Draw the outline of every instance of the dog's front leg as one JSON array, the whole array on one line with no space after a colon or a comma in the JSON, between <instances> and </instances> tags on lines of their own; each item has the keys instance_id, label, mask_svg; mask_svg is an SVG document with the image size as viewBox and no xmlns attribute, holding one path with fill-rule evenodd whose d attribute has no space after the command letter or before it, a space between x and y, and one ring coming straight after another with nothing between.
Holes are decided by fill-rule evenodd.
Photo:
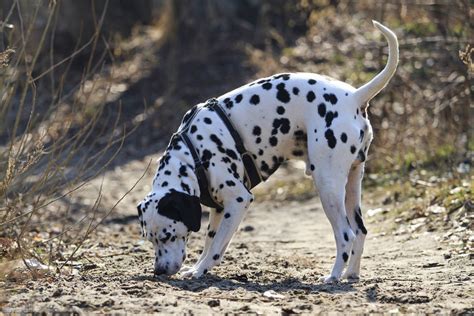
<instances>
[{"instance_id":1,"label":"dog's front leg","mask_svg":"<svg viewBox=\"0 0 474 316\"><path fill-rule=\"evenodd\" d=\"M205 258L209 250L211 243L214 238L216 234L217 229L221 222L224 214L222 209L218 210L212 208L209 215L209 222L206 234L204 248L198 260L195 265L196 266ZM183 274L193 269L193 266L185 266L179 271Z\"/></svg>"},{"instance_id":2,"label":"dog's front leg","mask_svg":"<svg viewBox=\"0 0 474 316\"><path fill-rule=\"evenodd\" d=\"M325 213L332 226L336 243L336 259L330 275L322 278L325 283L330 283L338 281L349 257L355 235L351 228L347 218L344 204L345 190L345 186L348 170L340 166L336 169L333 165L328 165L320 164L313 172L313 176L319 191Z\"/></svg>"},{"instance_id":3,"label":"dog's front leg","mask_svg":"<svg viewBox=\"0 0 474 316\"><path fill-rule=\"evenodd\" d=\"M346 196L345 203L347 214L350 224L356 235L353 245L347 269L342 278L345 278L355 280L359 279L360 267L360 262L363 251L365 239L367 232L362 219L362 214L360 206L361 204L361 185L364 169L364 163L361 163L352 167L349 173L348 180L346 186Z\"/></svg>"},{"instance_id":4,"label":"dog's front leg","mask_svg":"<svg viewBox=\"0 0 474 316\"><path fill-rule=\"evenodd\" d=\"M242 194L235 196L224 202L225 207L223 211L223 216L213 238L210 240L210 244L206 253L203 252L203 254L196 264L190 269L182 273L182 277L189 277L198 278L209 271L216 265L220 263L227 247L247 211L248 207L253 199L253 197L245 188L242 183L242 190L234 189L234 192L241 192Z\"/></svg>"}]
</instances>

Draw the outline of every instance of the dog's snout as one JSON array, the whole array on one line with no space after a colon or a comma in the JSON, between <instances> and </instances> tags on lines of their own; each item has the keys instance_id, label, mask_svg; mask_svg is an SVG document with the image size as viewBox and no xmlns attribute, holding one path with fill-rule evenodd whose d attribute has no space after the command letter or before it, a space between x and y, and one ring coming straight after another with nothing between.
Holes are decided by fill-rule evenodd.
<instances>
[{"instance_id":1,"label":"dog's snout","mask_svg":"<svg viewBox=\"0 0 474 316\"><path fill-rule=\"evenodd\" d=\"M154 273L155 276L160 275L162 275L166 273L166 269L160 267L156 267L158 268L155 268Z\"/></svg>"}]
</instances>

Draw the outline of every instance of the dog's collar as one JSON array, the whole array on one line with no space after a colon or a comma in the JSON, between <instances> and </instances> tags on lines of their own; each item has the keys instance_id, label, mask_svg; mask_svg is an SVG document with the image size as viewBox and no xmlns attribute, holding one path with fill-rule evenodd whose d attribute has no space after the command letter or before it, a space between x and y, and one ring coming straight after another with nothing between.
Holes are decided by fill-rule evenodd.
<instances>
[{"instance_id":1,"label":"dog's collar","mask_svg":"<svg viewBox=\"0 0 474 316\"><path fill-rule=\"evenodd\" d=\"M236 148L241 158L244 165L244 174L245 176L244 183L247 189L250 190L262 181L261 175L256 165L251 153L247 151L240 136L225 113L219 105L217 99L213 98L206 101L205 107L206 107L216 112L219 117L223 122L234 140ZM194 118L201 108L197 108L196 110L192 111L192 115L177 133L174 134L173 137L179 137L185 142L190 151L194 161L195 167L195 171L200 189L200 197L201 203L209 207L219 209L223 209L223 206L216 201L211 194L208 179L202 162L192 142L187 133Z\"/></svg>"}]
</instances>

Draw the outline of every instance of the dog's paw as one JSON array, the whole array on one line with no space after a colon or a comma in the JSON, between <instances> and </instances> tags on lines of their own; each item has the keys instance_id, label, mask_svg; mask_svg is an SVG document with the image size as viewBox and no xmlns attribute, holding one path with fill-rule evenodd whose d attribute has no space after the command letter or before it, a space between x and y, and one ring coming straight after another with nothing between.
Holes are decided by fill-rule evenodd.
<instances>
[{"instance_id":1,"label":"dog's paw","mask_svg":"<svg viewBox=\"0 0 474 316\"><path fill-rule=\"evenodd\" d=\"M183 266L180 270L179 272L181 275L187 272L193 268L192 266Z\"/></svg>"},{"instance_id":2,"label":"dog's paw","mask_svg":"<svg viewBox=\"0 0 474 316\"><path fill-rule=\"evenodd\" d=\"M325 283L328 284L333 284L339 282L339 279L338 278L334 276L328 275L329 276L324 276L320 278L320 281Z\"/></svg>"},{"instance_id":3,"label":"dog's paw","mask_svg":"<svg viewBox=\"0 0 474 316\"><path fill-rule=\"evenodd\" d=\"M342 279L346 279L350 282L358 282L360 279L359 275L357 273L353 272L346 272L342 277Z\"/></svg>"},{"instance_id":4,"label":"dog's paw","mask_svg":"<svg viewBox=\"0 0 474 316\"><path fill-rule=\"evenodd\" d=\"M189 269L183 270L180 271L180 275L184 278L190 278L195 279L199 278L205 274L207 273L207 269L203 269L199 267L193 266L195 267L190 267Z\"/></svg>"}]
</instances>

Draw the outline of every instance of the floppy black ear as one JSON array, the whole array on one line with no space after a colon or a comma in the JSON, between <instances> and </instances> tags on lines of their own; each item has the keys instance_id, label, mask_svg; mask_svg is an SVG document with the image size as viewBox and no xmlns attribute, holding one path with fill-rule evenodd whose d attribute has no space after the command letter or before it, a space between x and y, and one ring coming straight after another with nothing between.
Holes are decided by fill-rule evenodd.
<instances>
[{"instance_id":1,"label":"floppy black ear","mask_svg":"<svg viewBox=\"0 0 474 316\"><path fill-rule=\"evenodd\" d=\"M183 222L189 230L196 232L200 230L201 225L202 209L198 197L189 195L181 192L173 191L166 194L160 201L158 205L158 212L163 215L171 219Z\"/></svg>"}]
</instances>

